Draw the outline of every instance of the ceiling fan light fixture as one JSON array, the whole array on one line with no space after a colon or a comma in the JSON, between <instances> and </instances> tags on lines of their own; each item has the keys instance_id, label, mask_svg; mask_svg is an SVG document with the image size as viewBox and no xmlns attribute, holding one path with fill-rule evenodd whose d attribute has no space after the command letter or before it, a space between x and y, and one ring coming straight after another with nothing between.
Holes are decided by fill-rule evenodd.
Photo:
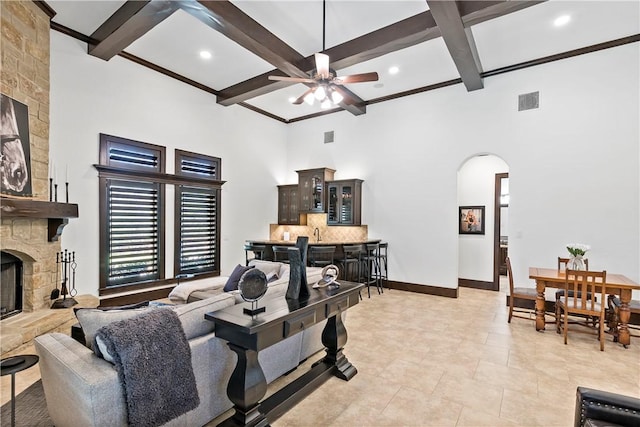
<instances>
[{"instance_id":1,"label":"ceiling fan light fixture","mask_svg":"<svg viewBox=\"0 0 640 427\"><path fill-rule=\"evenodd\" d=\"M344 97L339 92L334 89L333 89L331 93L331 100L332 100L334 104L339 104L343 101Z\"/></svg>"},{"instance_id":2,"label":"ceiling fan light fixture","mask_svg":"<svg viewBox=\"0 0 640 427\"><path fill-rule=\"evenodd\" d=\"M329 98L325 98L322 102L321 104L321 108L323 109L327 109L332 107L332 103L330 99Z\"/></svg>"},{"instance_id":3,"label":"ceiling fan light fixture","mask_svg":"<svg viewBox=\"0 0 640 427\"><path fill-rule=\"evenodd\" d=\"M321 85L317 87L317 88L315 91L315 98L319 101L321 101L326 98L327 95L324 86Z\"/></svg>"},{"instance_id":4,"label":"ceiling fan light fixture","mask_svg":"<svg viewBox=\"0 0 640 427\"><path fill-rule=\"evenodd\" d=\"M315 97L314 94L313 90L312 92L310 92L304 97L304 101L309 105L313 105Z\"/></svg>"}]
</instances>

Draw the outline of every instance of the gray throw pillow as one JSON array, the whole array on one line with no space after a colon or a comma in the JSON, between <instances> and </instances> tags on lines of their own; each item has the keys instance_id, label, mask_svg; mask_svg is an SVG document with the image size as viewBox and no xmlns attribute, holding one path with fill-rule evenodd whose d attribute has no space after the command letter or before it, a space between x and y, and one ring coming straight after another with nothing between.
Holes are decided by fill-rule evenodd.
<instances>
[{"instance_id":1,"label":"gray throw pillow","mask_svg":"<svg viewBox=\"0 0 640 427\"><path fill-rule=\"evenodd\" d=\"M226 283L223 289L225 293L238 289L238 284L240 279L245 272L250 269L255 267L251 266L243 266L238 264L234 269Z\"/></svg>"},{"instance_id":2,"label":"gray throw pillow","mask_svg":"<svg viewBox=\"0 0 640 427\"><path fill-rule=\"evenodd\" d=\"M120 310L105 310L85 308L76 310L76 316L83 330L85 337L85 343L88 348L93 349L93 345L94 337L98 329L113 322L131 318L154 309L155 308L145 307L141 308Z\"/></svg>"}]
</instances>

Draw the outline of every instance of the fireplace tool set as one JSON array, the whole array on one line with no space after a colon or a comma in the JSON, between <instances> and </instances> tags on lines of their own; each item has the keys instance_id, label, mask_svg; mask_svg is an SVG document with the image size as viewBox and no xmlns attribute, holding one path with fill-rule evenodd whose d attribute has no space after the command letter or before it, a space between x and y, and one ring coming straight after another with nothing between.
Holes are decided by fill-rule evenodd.
<instances>
[{"instance_id":1,"label":"fireplace tool set","mask_svg":"<svg viewBox=\"0 0 640 427\"><path fill-rule=\"evenodd\" d=\"M69 252L65 248L64 252L56 252L56 287L51 293L51 298L52 300L56 299L51 307L52 309L67 308L77 304L77 301L73 298L77 293L75 286L75 280L77 263L75 261L75 252ZM58 289L58 283L61 283L61 289ZM62 298L57 299L61 293L62 294ZM71 298L66 298L68 294Z\"/></svg>"}]
</instances>

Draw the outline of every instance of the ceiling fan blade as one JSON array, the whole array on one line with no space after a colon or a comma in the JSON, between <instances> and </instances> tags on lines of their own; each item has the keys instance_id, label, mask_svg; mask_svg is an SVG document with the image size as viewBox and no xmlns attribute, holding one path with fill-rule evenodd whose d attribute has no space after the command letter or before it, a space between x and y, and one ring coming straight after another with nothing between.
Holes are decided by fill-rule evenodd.
<instances>
[{"instance_id":1,"label":"ceiling fan blade","mask_svg":"<svg viewBox=\"0 0 640 427\"><path fill-rule=\"evenodd\" d=\"M312 93L315 88L316 87L311 87L313 88L310 88L306 91L298 98L292 103L295 105L299 105L303 103L305 99L305 98L308 94Z\"/></svg>"},{"instance_id":2,"label":"ceiling fan blade","mask_svg":"<svg viewBox=\"0 0 640 427\"><path fill-rule=\"evenodd\" d=\"M329 76L329 56L325 54L319 53L315 53L315 58L317 74L323 79L327 79Z\"/></svg>"},{"instance_id":3,"label":"ceiling fan blade","mask_svg":"<svg viewBox=\"0 0 640 427\"><path fill-rule=\"evenodd\" d=\"M283 76L268 76L269 81L270 80L279 81L285 81L301 83L315 83L316 81L312 79L308 78L287 77Z\"/></svg>"},{"instance_id":4,"label":"ceiling fan blade","mask_svg":"<svg viewBox=\"0 0 640 427\"><path fill-rule=\"evenodd\" d=\"M377 72L371 72L367 73L357 74L352 75L337 77L334 79L334 83L341 84L345 84L365 82L376 81L379 79Z\"/></svg>"}]
</instances>

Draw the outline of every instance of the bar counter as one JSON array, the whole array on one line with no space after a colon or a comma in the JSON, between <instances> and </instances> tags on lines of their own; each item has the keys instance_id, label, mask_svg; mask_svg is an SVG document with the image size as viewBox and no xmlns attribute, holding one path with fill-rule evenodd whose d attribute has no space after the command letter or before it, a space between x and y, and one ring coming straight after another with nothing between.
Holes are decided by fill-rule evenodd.
<instances>
[{"instance_id":1,"label":"bar counter","mask_svg":"<svg viewBox=\"0 0 640 427\"><path fill-rule=\"evenodd\" d=\"M336 246L336 250L334 255L334 259L338 260L344 257L343 248L342 250L343 245L363 245L380 243L382 239L350 240L342 240L338 241L330 240L323 240L317 241L311 237L308 244L309 247L318 246ZM273 260L273 255L272 246L295 246L295 240L291 240L287 241L283 240L246 240L246 242L250 244L263 245L266 247L265 254L265 259L269 260Z\"/></svg>"}]
</instances>

